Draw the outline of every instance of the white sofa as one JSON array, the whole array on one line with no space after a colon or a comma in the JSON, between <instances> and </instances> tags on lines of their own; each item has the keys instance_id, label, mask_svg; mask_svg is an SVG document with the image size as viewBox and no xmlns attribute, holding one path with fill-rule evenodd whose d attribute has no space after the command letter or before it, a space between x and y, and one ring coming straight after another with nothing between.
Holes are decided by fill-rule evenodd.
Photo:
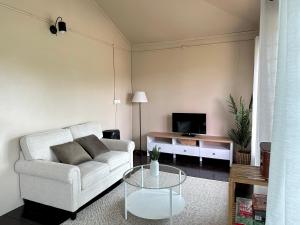
<instances>
[{"instance_id":1,"label":"white sofa","mask_svg":"<svg viewBox=\"0 0 300 225\"><path fill-rule=\"evenodd\" d=\"M73 219L76 219L76 210L122 178L124 172L133 166L133 157L134 143L130 141L106 139L102 138L102 130L100 124L96 122L89 122L87 123L73 126L61 129L57 129L25 136L21 138L20 143L24 157L17 161L15 168L20 175L20 181L21 197L25 199L73 212ZM85 162L76 166L67 164L59 163L56 157L50 148L50 146L56 145L72 141L77 138L93 134L96 135L111 151L100 155L92 161Z\"/></svg>"}]
</instances>

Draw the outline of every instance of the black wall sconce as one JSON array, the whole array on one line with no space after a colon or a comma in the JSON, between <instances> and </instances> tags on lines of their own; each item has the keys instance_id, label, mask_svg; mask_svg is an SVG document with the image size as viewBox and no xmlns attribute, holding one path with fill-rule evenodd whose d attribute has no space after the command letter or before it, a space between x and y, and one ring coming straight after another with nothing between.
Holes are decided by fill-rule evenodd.
<instances>
[{"instance_id":1,"label":"black wall sconce","mask_svg":"<svg viewBox=\"0 0 300 225\"><path fill-rule=\"evenodd\" d=\"M56 20L55 24L50 26L50 31L52 34L56 34L57 36L57 32L63 33L67 31L66 24L67 23L63 22L62 17L58 17Z\"/></svg>"}]
</instances>

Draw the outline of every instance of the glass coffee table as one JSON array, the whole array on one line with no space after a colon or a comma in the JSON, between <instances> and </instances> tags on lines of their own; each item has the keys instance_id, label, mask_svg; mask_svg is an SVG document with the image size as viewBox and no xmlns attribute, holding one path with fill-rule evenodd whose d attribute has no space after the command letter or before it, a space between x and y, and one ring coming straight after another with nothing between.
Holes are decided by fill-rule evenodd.
<instances>
[{"instance_id":1,"label":"glass coffee table","mask_svg":"<svg viewBox=\"0 0 300 225\"><path fill-rule=\"evenodd\" d=\"M146 219L170 219L170 224L172 224L172 216L179 214L185 208L185 201L181 194L182 192L182 185L186 179L186 174L180 169L172 166L160 164L159 167L159 176L154 176L150 174L150 164L133 167L126 171L123 176L124 183L125 205L125 219L127 219L127 213L129 212L134 215ZM128 185L130 185L134 191L129 191Z\"/></svg>"}]
</instances>

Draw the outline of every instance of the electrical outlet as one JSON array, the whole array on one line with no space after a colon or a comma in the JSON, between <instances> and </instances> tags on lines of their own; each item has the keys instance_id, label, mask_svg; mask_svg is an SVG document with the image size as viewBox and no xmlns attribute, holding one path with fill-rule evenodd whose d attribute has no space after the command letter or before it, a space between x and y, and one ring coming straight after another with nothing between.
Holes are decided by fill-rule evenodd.
<instances>
[{"instance_id":1,"label":"electrical outlet","mask_svg":"<svg viewBox=\"0 0 300 225\"><path fill-rule=\"evenodd\" d=\"M121 100L119 99L114 99L113 102L115 104L120 104L121 102Z\"/></svg>"}]
</instances>

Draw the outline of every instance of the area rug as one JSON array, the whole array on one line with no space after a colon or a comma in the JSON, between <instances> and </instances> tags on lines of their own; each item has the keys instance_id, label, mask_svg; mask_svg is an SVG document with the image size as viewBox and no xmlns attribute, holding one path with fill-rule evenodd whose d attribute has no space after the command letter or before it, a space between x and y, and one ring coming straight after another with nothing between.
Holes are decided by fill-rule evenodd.
<instances>
[{"instance_id":1,"label":"area rug","mask_svg":"<svg viewBox=\"0 0 300 225\"><path fill-rule=\"evenodd\" d=\"M184 197L186 203L186 207L180 214L173 217L173 225L227 225L228 183L224 182L192 177L187 177L187 178L182 187L182 194ZM69 219L62 225L168 225L170 220L146 220L132 215L128 212L128 220L124 220L124 188L123 183L95 202L81 211L77 215L77 219L73 221Z\"/></svg>"}]
</instances>

